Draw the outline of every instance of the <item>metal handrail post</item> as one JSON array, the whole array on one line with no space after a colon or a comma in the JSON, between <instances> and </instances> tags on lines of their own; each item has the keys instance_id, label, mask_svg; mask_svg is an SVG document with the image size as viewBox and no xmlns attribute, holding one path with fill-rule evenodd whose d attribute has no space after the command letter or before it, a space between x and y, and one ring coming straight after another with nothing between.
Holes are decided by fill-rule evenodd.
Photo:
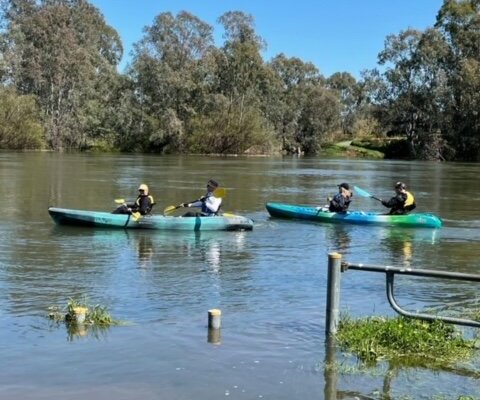
<instances>
[{"instance_id":1,"label":"metal handrail post","mask_svg":"<svg viewBox=\"0 0 480 400\"><path fill-rule=\"evenodd\" d=\"M327 337L331 337L337 332L339 321L340 299L341 268L341 254L337 253L330 253L328 256L327 290L326 309L326 333Z\"/></svg>"}]
</instances>

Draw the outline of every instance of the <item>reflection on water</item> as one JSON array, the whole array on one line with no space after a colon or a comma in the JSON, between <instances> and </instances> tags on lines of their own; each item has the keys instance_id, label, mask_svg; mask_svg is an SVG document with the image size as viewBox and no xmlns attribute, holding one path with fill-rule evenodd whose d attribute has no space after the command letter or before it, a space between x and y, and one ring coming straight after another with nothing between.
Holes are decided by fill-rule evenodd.
<instances>
[{"instance_id":1,"label":"reflection on water","mask_svg":"<svg viewBox=\"0 0 480 400\"><path fill-rule=\"evenodd\" d=\"M385 361L372 366L366 365L358 361L352 356L340 351L333 339L327 339L325 344L324 393L324 400L351 399L366 399L379 398L387 400L405 398L411 398L412 388L428 387L429 383L424 381L424 376L428 372L428 368L421 366L414 368L402 364ZM463 389L466 396L478 396L480 392L477 383L480 378L480 371L470 365L439 367L435 369L438 381L448 379L449 380L456 376L464 377L468 383ZM375 383L367 382L366 376L372 377ZM418 392L425 394L431 392L431 388Z\"/></svg>"},{"instance_id":2,"label":"reflection on water","mask_svg":"<svg viewBox=\"0 0 480 400\"><path fill-rule=\"evenodd\" d=\"M73 323L64 323L67 333L67 340L70 341L86 339L86 338L91 339L102 341L106 340L110 330L110 327L106 326L81 324Z\"/></svg>"}]
</instances>

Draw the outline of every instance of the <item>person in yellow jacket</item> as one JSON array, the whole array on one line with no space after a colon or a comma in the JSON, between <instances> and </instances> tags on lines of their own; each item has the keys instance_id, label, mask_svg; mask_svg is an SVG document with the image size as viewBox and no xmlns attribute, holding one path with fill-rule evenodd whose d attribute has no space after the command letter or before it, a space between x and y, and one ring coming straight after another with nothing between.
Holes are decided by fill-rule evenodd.
<instances>
[{"instance_id":1,"label":"person in yellow jacket","mask_svg":"<svg viewBox=\"0 0 480 400\"><path fill-rule=\"evenodd\" d=\"M394 187L395 191L395 196L388 201L382 200L382 204L386 207L390 208L389 215L399 215L406 214L416 208L416 205L414 197L411 193L406 190L406 185L402 182L397 182Z\"/></svg>"},{"instance_id":2,"label":"person in yellow jacket","mask_svg":"<svg viewBox=\"0 0 480 400\"><path fill-rule=\"evenodd\" d=\"M140 213L141 215L145 215L150 214L155 203L153 196L150 195L148 186L145 184L141 184L138 189L139 193L137 198L134 203L130 204L123 204L112 212L115 214L125 214Z\"/></svg>"}]
</instances>

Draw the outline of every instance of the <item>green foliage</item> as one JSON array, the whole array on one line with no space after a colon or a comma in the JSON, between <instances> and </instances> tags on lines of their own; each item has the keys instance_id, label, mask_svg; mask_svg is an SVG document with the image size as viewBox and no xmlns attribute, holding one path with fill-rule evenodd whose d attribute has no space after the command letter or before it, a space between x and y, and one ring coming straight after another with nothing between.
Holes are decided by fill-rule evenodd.
<instances>
[{"instance_id":1,"label":"green foliage","mask_svg":"<svg viewBox=\"0 0 480 400\"><path fill-rule=\"evenodd\" d=\"M321 152L321 155L332 157L350 157L372 159L383 159L385 156L383 152L359 146L349 145L351 146L341 146L333 144L323 145Z\"/></svg>"},{"instance_id":2,"label":"green foliage","mask_svg":"<svg viewBox=\"0 0 480 400\"><path fill-rule=\"evenodd\" d=\"M63 308L56 306L49 307L49 318L57 322L67 321L67 322L75 320L76 309L82 308L86 310L85 319L84 323L88 325L93 325L106 327L121 324L121 322L113 318L108 311L107 307L99 304L91 305L86 298L78 299L74 298L70 298L67 303L67 305Z\"/></svg>"},{"instance_id":3,"label":"green foliage","mask_svg":"<svg viewBox=\"0 0 480 400\"><path fill-rule=\"evenodd\" d=\"M11 89L0 89L0 148L5 149L39 149L45 146L44 131L40 117L40 113L34 96L21 96L17 94Z\"/></svg>"},{"instance_id":4,"label":"green foliage","mask_svg":"<svg viewBox=\"0 0 480 400\"><path fill-rule=\"evenodd\" d=\"M199 117L193 120L191 125L192 133L189 139L189 150L195 153L242 154L248 149L254 146L261 146L265 147L272 140L273 134L269 134L269 130L266 122L259 113L252 110L247 110L243 113L239 110L229 112L226 108L222 112L218 112L206 117Z\"/></svg>"},{"instance_id":5,"label":"green foliage","mask_svg":"<svg viewBox=\"0 0 480 400\"><path fill-rule=\"evenodd\" d=\"M86 147L88 137L85 132L90 128L80 116L90 100L97 99L104 107L102 86L97 83L115 73L115 66L122 56L122 48L118 34L106 24L98 10L85 0L59 0L54 2L45 0L30 3L29 7L18 7L17 1L7 0L5 4L6 11L4 15L6 28L0 36L0 48L6 68L3 69L2 80L12 83L20 93L37 96L46 123L48 143L53 149Z\"/></svg>"},{"instance_id":6,"label":"green foliage","mask_svg":"<svg viewBox=\"0 0 480 400\"><path fill-rule=\"evenodd\" d=\"M355 354L364 362L374 362L378 360L385 359L410 365L448 366L462 360L472 357L474 341L462 338L455 330L454 326L445 324L439 321L428 322L400 317L390 319L382 318L370 318L359 320L353 320L348 318L342 318L337 338L341 347Z\"/></svg>"},{"instance_id":7,"label":"green foliage","mask_svg":"<svg viewBox=\"0 0 480 400\"><path fill-rule=\"evenodd\" d=\"M359 81L346 72L337 72L325 79L313 64L279 54L266 64L261 56L266 42L256 33L253 16L240 11L228 11L217 19L224 30L224 44L216 48L213 39L213 27L185 10L173 16L170 12L160 13L145 30L143 38L135 44L132 62L126 74L118 75L116 68L123 51L119 35L105 21L98 9L85 0L4 0L2 4L0 19L0 83L14 87L17 93L33 98L8 99L6 103L18 102L29 117L22 127L15 114L4 113L7 124L2 126L0 145L5 148L38 148L44 145L57 150L66 148L103 151L119 150L164 153L205 152L225 153L242 152L252 147L267 150L280 147L286 153L317 154L325 144L347 138L402 137L402 141L390 142L385 152L387 158L409 158L443 160L459 159L480 161L480 3L476 0L445 0L439 11L435 26L424 31L409 29L388 36L378 58L385 71L364 71ZM364 152L350 149L344 154L351 155ZM40 115L33 108L34 99L38 103Z\"/></svg>"},{"instance_id":8,"label":"green foliage","mask_svg":"<svg viewBox=\"0 0 480 400\"><path fill-rule=\"evenodd\" d=\"M299 130L296 135L296 141L301 144L302 150L307 154L313 155L319 152L322 143L326 141L326 137L328 133L334 131L340 127L340 102L337 94L329 90L316 86L308 91L307 99L301 113L299 121Z\"/></svg>"}]
</instances>

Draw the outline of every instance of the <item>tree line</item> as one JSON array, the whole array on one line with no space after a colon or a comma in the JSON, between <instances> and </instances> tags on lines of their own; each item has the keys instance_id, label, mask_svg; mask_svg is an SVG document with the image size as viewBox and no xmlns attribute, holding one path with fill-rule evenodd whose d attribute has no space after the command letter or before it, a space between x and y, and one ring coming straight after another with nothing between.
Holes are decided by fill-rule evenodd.
<instances>
[{"instance_id":1,"label":"tree line","mask_svg":"<svg viewBox=\"0 0 480 400\"><path fill-rule=\"evenodd\" d=\"M326 78L313 63L280 54L265 62L261 55L267 43L255 32L253 16L239 11L228 11L217 19L223 30L223 44L215 47L212 26L185 10L175 15L168 12L158 14L134 46L131 61L123 74L116 70L124 52L117 30L107 24L101 12L86 0L2 0L0 19L0 149L46 148L56 150L111 150L165 153L266 153L279 152L315 155L328 143L336 140L358 138L401 138L411 159L480 161L480 0L445 0L438 12L435 25L423 31L409 29L388 36L378 57L379 69L365 70L357 81L349 72L338 72Z\"/></svg>"}]
</instances>

